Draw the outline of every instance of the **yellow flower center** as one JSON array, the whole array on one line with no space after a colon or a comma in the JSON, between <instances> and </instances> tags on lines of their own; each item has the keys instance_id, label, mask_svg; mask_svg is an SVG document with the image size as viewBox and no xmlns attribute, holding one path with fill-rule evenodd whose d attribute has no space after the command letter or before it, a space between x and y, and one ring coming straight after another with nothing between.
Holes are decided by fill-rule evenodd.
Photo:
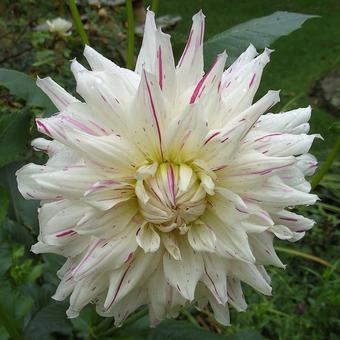
<instances>
[{"instance_id":1,"label":"yellow flower center","mask_svg":"<svg viewBox=\"0 0 340 340\"><path fill-rule=\"evenodd\" d=\"M206 191L202 185L199 175L189 166L185 164L181 164L163 163L159 165L155 164L140 167L137 172L136 194L139 202L140 212L143 216L145 220L151 223L161 231L165 232L169 232L177 228L182 233L186 233L191 223L197 220L203 213L206 207Z\"/></svg>"}]
</instances>

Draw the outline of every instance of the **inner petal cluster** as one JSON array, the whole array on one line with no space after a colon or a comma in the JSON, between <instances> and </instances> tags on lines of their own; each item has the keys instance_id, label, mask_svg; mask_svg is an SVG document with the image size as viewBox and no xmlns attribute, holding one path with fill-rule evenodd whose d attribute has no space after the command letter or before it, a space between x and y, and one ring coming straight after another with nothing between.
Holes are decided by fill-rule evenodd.
<instances>
[{"instance_id":1,"label":"inner petal cluster","mask_svg":"<svg viewBox=\"0 0 340 340\"><path fill-rule=\"evenodd\" d=\"M135 189L141 213L145 220L162 232L169 232L177 229L182 234L186 233L192 224L197 223L200 216L204 213L206 206L206 192L201 183L200 174L196 173L193 168L185 164L177 164L166 162L158 165L144 166L137 171L137 181Z\"/></svg>"}]
</instances>

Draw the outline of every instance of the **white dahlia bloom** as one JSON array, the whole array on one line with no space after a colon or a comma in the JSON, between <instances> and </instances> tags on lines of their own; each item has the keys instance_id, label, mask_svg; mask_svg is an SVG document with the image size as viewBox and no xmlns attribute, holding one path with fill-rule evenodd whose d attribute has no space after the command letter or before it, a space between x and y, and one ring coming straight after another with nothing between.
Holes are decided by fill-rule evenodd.
<instances>
[{"instance_id":1,"label":"white dahlia bloom","mask_svg":"<svg viewBox=\"0 0 340 340\"><path fill-rule=\"evenodd\" d=\"M117 66L87 45L84 54L92 70L88 70L74 60L71 67L77 82L77 91L84 101L79 101L49 78L38 79L37 84L51 99L60 111L53 117L36 120L38 130L49 137L36 139L31 143L36 150L46 152L50 158L45 165L28 164L17 172L19 190L26 199L42 200L39 212L40 231L38 242L31 248L34 253L57 253L68 259L58 273L61 281L53 298L61 301L70 295L69 317L76 317L84 306L91 302L96 303L99 315L114 316L116 326L141 305L148 305L152 324L167 317L176 317L181 308L196 302L200 307L210 304L218 322L229 324L229 304L241 312L247 307L241 288L242 281L264 294L271 295L270 279L263 265L284 266L274 251L273 238L297 241L313 226L313 221L290 211L293 206L314 204L318 196L309 193L311 187L304 177L313 173L316 166L315 158L307 153L316 135L308 135L311 107L275 114L266 112L279 101L279 92L271 91L253 104L253 99L271 51L267 49L259 56L252 45L225 71L226 53L219 54L208 72L203 71L203 49L204 15L200 12L194 16L190 35L179 63L175 66L169 36L155 27L154 12L148 11L144 37L135 72Z\"/></svg>"},{"instance_id":2,"label":"white dahlia bloom","mask_svg":"<svg viewBox=\"0 0 340 340\"><path fill-rule=\"evenodd\" d=\"M54 32L64 36L67 36L71 34L71 32L69 31L72 27L72 22L69 21L59 17L51 20L47 20L46 23L50 32Z\"/></svg>"}]
</instances>

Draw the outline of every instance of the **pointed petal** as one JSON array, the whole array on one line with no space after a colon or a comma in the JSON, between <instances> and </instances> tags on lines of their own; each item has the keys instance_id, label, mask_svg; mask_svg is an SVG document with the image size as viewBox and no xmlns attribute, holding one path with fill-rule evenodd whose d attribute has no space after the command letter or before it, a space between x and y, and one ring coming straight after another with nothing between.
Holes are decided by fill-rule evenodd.
<instances>
[{"instance_id":1,"label":"pointed petal","mask_svg":"<svg viewBox=\"0 0 340 340\"><path fill-rule=\"evenodd\" d=\"M175 260L169 253L165 253L163 258L164 274L167 280L182 296L190 301L192 301L194 298L195 289L198 281L203 273L203 261L200 253L195 253L190 246L185 240L181 240L180 247L181 255L183 260Z\"/></svg>"},{"instance_id":2,"label":"pointed petal","mask_svg":"<svg viewBox=\"0 0 340 340\"><path fill-rule=\"evenodd\" d=\"M175 236L173 233L169 232L170 233L163 233L162 237L162 241L166 249L171 256L176 260L182 260L181 254L180 250L179 245Z\"/></svg>"},{"instance_id":3,"label":"pointed petal","mask_svg":"<svg viewBox=\"0 0 340 340\"><path fill-rule=\"evenodd\" d=\"M136 237L137 242L142 249L147 253L147 252L151 252L151 253L155 252L159 249L160 245L160 237L158 233L151 224L147 223L145 223L137 230Z\"/></svg>"},{"instance_id":4,"label":"pointed petal","mask_svg":"<svg viewBox=\"0 0 340 340\"><path fill-rule=\"evenodd\" d=\"M254 264L247 263L237 260L229 260L227 266L228 274L235 277L251 286L260 292L265 295L271 295L271 288L267 282L263 277Z\"/></svg>"},{"instance_id":5,"label":"pointed petal","mask_svg":"<svg viewBox=\"0 0 340 340\"><path fill-rule=\"evenodd\" d=\"M198 252L206 251L210 252L214 252L215 250L216 240L216 236L213 230L210 228L205 224L199 221L198 222L193 224L189 230L188 235L188 239L189 243L194 250Z\"/></svg>"},{"instance_id":6,"label":"pointed petal","mask_svg":"<svg viewBox=\"0 0 340 340\"><path fill-rule=\"evenodd\" d=\"M143 285L159 264L160 258L160 252L151 254L146 254L142 252L138 252L133 259L124 266L113 272L111 275L109 288L104 305L106 310L110 310L116 304L131 292L135 287Z\"/></svg>"},{"instance_id":7,"label":"pointed petal","mask_svg":"<svg viewBox=\"0 0 340 340\"><path fill-rule=\"evenodd\" d=\"M260 234L253 234L249 235L249 242L253 252L256 258L257 264L264 265L272 265L276 266L280 268L286 268L278 257L274 249L273 245L273 241L274 235L269 232L265 232Z\"/></svg>"},{"instance_id":8,"label":"pointed petal","mask_svg":"<svg viewBox=\"0 0 340 340\"><path fill-rule=\"evenodd\" d=\"M59 85L55 82L49 77L40 79L39 76L36 83L38 87L42 89L45 93L51 100L58 109L58 110L62 111L63 110L71 104L80 101L71 95Z\"/></svg>"},{"instance_id":9,"label":"pointed petal","mask_svg":"<svg viewBox=\"0 0 340 340\"><path fill-rule=\"evenodd\" d=\"M214 255L215 254L203 253L204 267L204 273L201 280L209 290L219 304L225 305L228 299L227 288L227 277L226 279L227 274L226 267L223 259L218 256Z\"/></svg>"},{"instance_id":10,"label":"pointed petal","mask_svg":"<svg viewBox=\"0 0 340 340\"><path fill-rule=\"evenodd\" d=\"M204 71L203 68L203 46L204 24L204 19L205 17L201 11L193 16L193 22L191 30L185 48L178 64L176 72L177 78L177 93L180 95L189 88L196 85L199 80L202 76Z\"/></svg>"},{"instance_id":11,"label":"pointed petal","mask_svg":"<svg viewBox=\"0 0 340 340\"><path fill-rule=\"evenodd\" d=\"M157 30L155 22L155 15L153 11L147 10L142 46L138 55L136 65L135 72L142 76L143 70L144 69L149 72L153 73L154 66L156 62L156 32Z\"/></svg>"}]
</instances>

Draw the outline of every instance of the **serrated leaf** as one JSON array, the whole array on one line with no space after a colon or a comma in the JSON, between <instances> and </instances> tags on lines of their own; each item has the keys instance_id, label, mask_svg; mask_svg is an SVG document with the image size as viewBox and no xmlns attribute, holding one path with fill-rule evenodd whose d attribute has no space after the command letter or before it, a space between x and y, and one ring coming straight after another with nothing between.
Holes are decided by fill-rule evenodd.
<instances>
[{"instance_id":1,"label":"serrated leaf","mask_svg":"<svg viewBox=\"0 0 340 340\"><path fill-rule=\"evenodd\" d=\"M29 76L24 73L15 70L0 68L0 86L4 86L9 90L11 94L21 99L25 100L28 106L31 106L43 108L46 112L48 114L56 112L56 108L47 96L43 93L41 89L37 87L34 80Z\"/></svg>"},{"instance_id":2,"label":"serrated leaf","mask_svg":"<svg viewBox=\"0 0 340 340\"><path fill-rule=\"evenodd\" d=\"M261 49L267 47L280 37L287 35L301 27L306 20L317 17L318 16L282 11L278 11L270 15L253 19L244 23L242 23L212 37L204 45L205 57L206 65L210 65L215 56L225 50L227 51L228 57L227 62L229 66L241 53L245 51L249 44L253 44L256 48Z\"/></svg>"}]
</instances>

